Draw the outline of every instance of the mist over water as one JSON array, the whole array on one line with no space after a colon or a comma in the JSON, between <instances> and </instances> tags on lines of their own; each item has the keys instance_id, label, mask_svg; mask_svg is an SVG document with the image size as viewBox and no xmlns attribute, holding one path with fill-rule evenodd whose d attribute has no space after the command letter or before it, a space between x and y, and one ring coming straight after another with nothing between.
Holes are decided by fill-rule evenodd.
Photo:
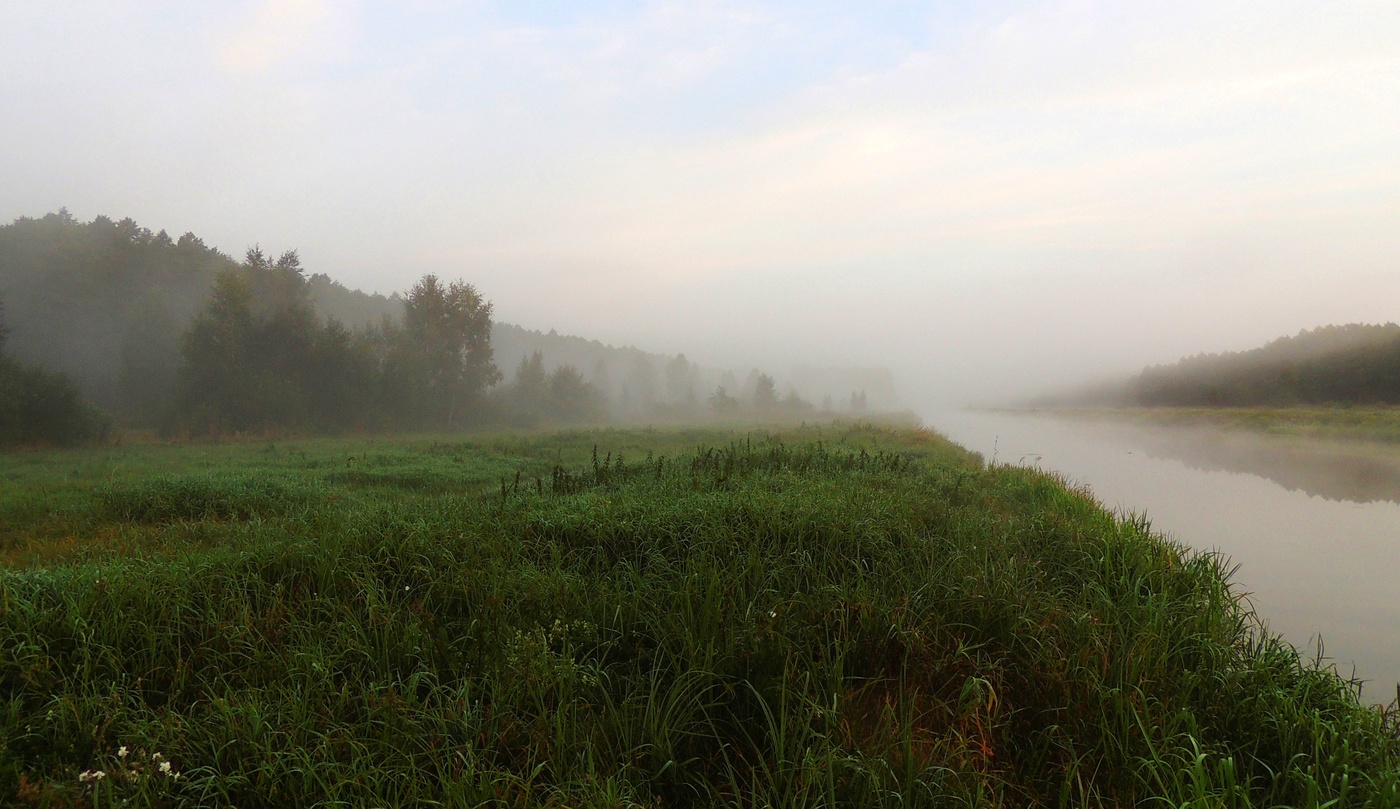
<instances>
[{"instance_id":1,"label":"mist over water","mask_svg":"<svg viewBox=\"0 0 1400 809\"><path fill-rule=\"evenodd\" d=\"M1172 429L1001 413L928 410L923 422L992 462L1031 465L1065 474L1073 483L1086 485L1105 506L1121 513L1146 513L1156 530L1197 549L1225 553L1238 567L1234 580L1238 592L1245 593L1270 630L1282 634L1311 660L1321 639L1326 657L1335 660L1340 672L1364 679L1363 699L1379 703L1393 700L1400 677L1400 601L1394 597L1394 575L1400 568L1400 458L1364 448L1199 429Z\"/></svg>"}]
</instances>

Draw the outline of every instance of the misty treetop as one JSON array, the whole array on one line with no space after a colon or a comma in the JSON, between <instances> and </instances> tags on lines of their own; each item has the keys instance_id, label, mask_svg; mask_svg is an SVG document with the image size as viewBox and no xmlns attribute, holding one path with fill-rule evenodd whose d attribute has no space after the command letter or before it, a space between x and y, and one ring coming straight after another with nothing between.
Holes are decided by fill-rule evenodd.
<instances>
[{"instance_id":1,"label":"misty treetop","mask_svg":"<svg viewBox=\"0 0 1400 809\"><path fill-rule=\"evenodd\" d=\"M483 299L472 285L457 281L445 286L431 273L418 282L406 297L403 329L391 343L399 395L411 397L420 422L451 427L461 422L466 414L479 410L484 392L503 378L494 363L491 342L491 304Z\"/></svg>"},{"instance_id":2,"label":"misty treetop","mask_svg":"<svg viewBox=\"0 0 1400 809\"><path fill-rule=\"evenodd\" d=\"M559 365L546 372L543 352L535 351L522 359L511 382L499 391L497 399L502 411L508 415L508 422L516 426L529 427L546 422L561 423L594 423L606 420L608 403L605 395L576 368L568 364Z\"/></svg>"},{"instance_id":3,"label":"misty treetop","mask_svg":"<svg viewBox=\"0 0 1400 809\"><path fill-rule=\"evenodd\" d=\"M353 426L359 413L345 413L346 407L364 408L363 391L345 390L343 381L361 377L353 367L354 357L338 323L322 324L311 309L298 255L290 250L273 263L257 248L249 250L242 269L220 273L206 307L192 321L182 340L179 385L172 420L192 431L241 431L274 427L304 427L319 425Z\"/></svg>"},{"instance_id":4,"label":"misty treetop","mask_svg":"<svg viewBox=\"0 0 1400 809\"><path fill-rule=\"evenodd\" d=\"M606 416L617 421L683 422L716 418L863 413L872 410L891 409L897 400L893 376L884 368L798 367L782 378L758 369L736 370L703 366L683 353L663 355L628 346L617 347L580 337L532 330L508 323L495 323L492 333L493 347L505 370L539 352L545 373L566 365L578 371L606 404ZM754 397L760 375L772 378L778 408L756 408ZM720 386L726 393L718 408L711 401Z\"/></svg>"},{"instance_id":5,"label":"misty treetop","mask_svg":"<svg viewBox=\"0 0 1400 809\"><path fill-rule=\"evenodd\" d=\"M179 333L204 303L218 273L238 265L229 257L209 247L190 232L174 241L163 231L154 233L129 219L113 220L101 215L84 224L62 210L37 219L22 218L0 229L0 294L7 300L11 337L9 348L21 360L71 377L94 403L124 419L152 422L173 392L179 363Z\"/></svg>"},{"instance_id":6,"label":"misty treetop","mask_svg":"<svg viewBox=\"0 0 1400 809\"><path fill-rule=\"evenodd\" d=\"M37 219L22 218L0 229L0 292L9 300L10 347L18 358L74 379L83 394L127 424L200 432L287 429L316 431L457 424L466 419L484 391L501 378L490 360L490 305L466 283L424 278L407 299L351 291L322 274L307 276L298 253L289 250L274 258L254 246L240 264L188 232L177 240L140 226L130 219L81 222L63 210Z\"/></svg>"},{"instance_id":7,"label":"misty treetop","mask_svg":"<svg viewBox=\"0 0 1400 809\"><path fill-rule=\"evenodd\" d=\"M93 413L88 400L126 426L187 433L265 431L330 432L463 426L483 422L524 426L626 420L675 422L734 417L781 417L833 411L833 400L852 413L865 410L865 386L884 391L884 404L893 404L888 372L878 369L798 369L786 383L753 368L741 382L734 371L702 367L684 354L666 355L492 321L492 305L470 283L425 276L404 295L374 295L347 288L323 273L309 274L294 249L275 256L253 246L239 263L189 232L176 239L126 220L99 216L85 223L62 211L0 227L0 297L7 301L8 349L21 367L44 373L50 400L60 392ZM497 357L522 364L508 381L494 363ZM822 398L821 412L798 392L798 385Z\"/></svg>"},{"instance_id":8,"label":"misty treetop","mask_svg":"<svg viewBox=\"0 0 1400 809\"><path fill-rule=\"evenodd\" d=\"M435 276L426 276L407 294L402 327L387 321L379 326L348 329L336 319L322 319L312 308L309 286L296 251L288 251L272 262L256 247L249 250L241 268L220 274L208 303L184 335L175 422L193 432L237 432L274 429L311 431L405 427L454 427L479 416L483 392L501 378L492 361L489 341L491 308L470 285L458 281L444 286Z\"/></svg>"},{"instance_id":9,"label":"misty treetop","mask_svg":"<svg viewBox=\"0 0 1400 809\"><path fill-rule=\"evenodd\" d=\"M1135 404L1174 406L1269 406L1341 404L1371 404L1400 405L1400 325L1389 323L1382 325L1353 324L1325 326L1273 341L1250 351L1196 355L1169 365L1149 367L1129 383L1128 395Z\"/></svg>"}]
</instances>

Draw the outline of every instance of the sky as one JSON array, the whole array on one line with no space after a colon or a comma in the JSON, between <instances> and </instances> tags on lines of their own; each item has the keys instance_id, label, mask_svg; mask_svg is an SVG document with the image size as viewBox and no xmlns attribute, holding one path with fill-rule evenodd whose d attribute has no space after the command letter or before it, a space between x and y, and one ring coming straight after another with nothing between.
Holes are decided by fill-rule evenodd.
<instances>
[{"instance_id":1,"label":"sky","mask_svg":"<svg viewBox=\"0 0 1400 809\"><path fill-rule=\"evenodd\" d=\"M894 371L909 407L991 402L1117 374L1195 353L1245 349L1319 324L1400 321L1400 2L1340 2L1001 2L488 2L286 0L239 2L5 0L0 18L0 221L66 208L78 218L129 216L152 230L191 231L235 257L255 243L272 252L298 248L308 269L370 292L403 291L426 272L473 283L505 321L690 357L710 365L882 365Z\"/></svg>"}]
</instances>

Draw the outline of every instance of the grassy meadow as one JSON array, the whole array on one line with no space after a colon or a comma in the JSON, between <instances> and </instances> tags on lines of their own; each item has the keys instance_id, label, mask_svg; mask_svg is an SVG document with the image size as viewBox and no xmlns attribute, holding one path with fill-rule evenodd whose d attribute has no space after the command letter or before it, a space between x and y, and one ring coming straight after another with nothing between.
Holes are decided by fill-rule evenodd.
<instances>
[{"instance_id":1,"label":"grassy meadow","mask_svg":"<svg viewBox=\"0 0 1400 809\"><path fill-rule=\"evenodd\" d=\"M1400 703L1386 710L1359 705L1354 685L1267 635L1230 584L1227 560L1186 550L1154 533L1145 518L1108 514L1090 494L1037 470L990 465L927 430L854 424L786 428L629 430L132 445L0 454L0 804L28 806L715 806L1400 807Z\"/></svg>"}]
</instances>

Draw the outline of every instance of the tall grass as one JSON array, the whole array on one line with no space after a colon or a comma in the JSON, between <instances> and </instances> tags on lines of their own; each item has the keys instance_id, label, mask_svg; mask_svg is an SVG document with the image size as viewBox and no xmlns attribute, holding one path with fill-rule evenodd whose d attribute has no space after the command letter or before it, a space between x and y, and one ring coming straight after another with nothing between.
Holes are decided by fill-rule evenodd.
<instances>
[{"instance_id":1,"label":"tall grass","mask_svg":"<svg viewBox=\"0 0 1400 809\"><path fill-rule=\"evenodd\" d=\"M1395 713L1361 707L1353 685L1267 634L1230 588L1227 560L1189 551L1156 535L1144 518L1111 516L1090 495L1038 470L991 466L926 432L824 427L756 435L607 432L412 442L351 454L342 443L311 448L270 477L216 469L99 483L68 524L94 537L127 531L129 544L0 571L0 797L42 805L775 806L1400 806L1400 731Z\"/></svg>"}]
</instances>

